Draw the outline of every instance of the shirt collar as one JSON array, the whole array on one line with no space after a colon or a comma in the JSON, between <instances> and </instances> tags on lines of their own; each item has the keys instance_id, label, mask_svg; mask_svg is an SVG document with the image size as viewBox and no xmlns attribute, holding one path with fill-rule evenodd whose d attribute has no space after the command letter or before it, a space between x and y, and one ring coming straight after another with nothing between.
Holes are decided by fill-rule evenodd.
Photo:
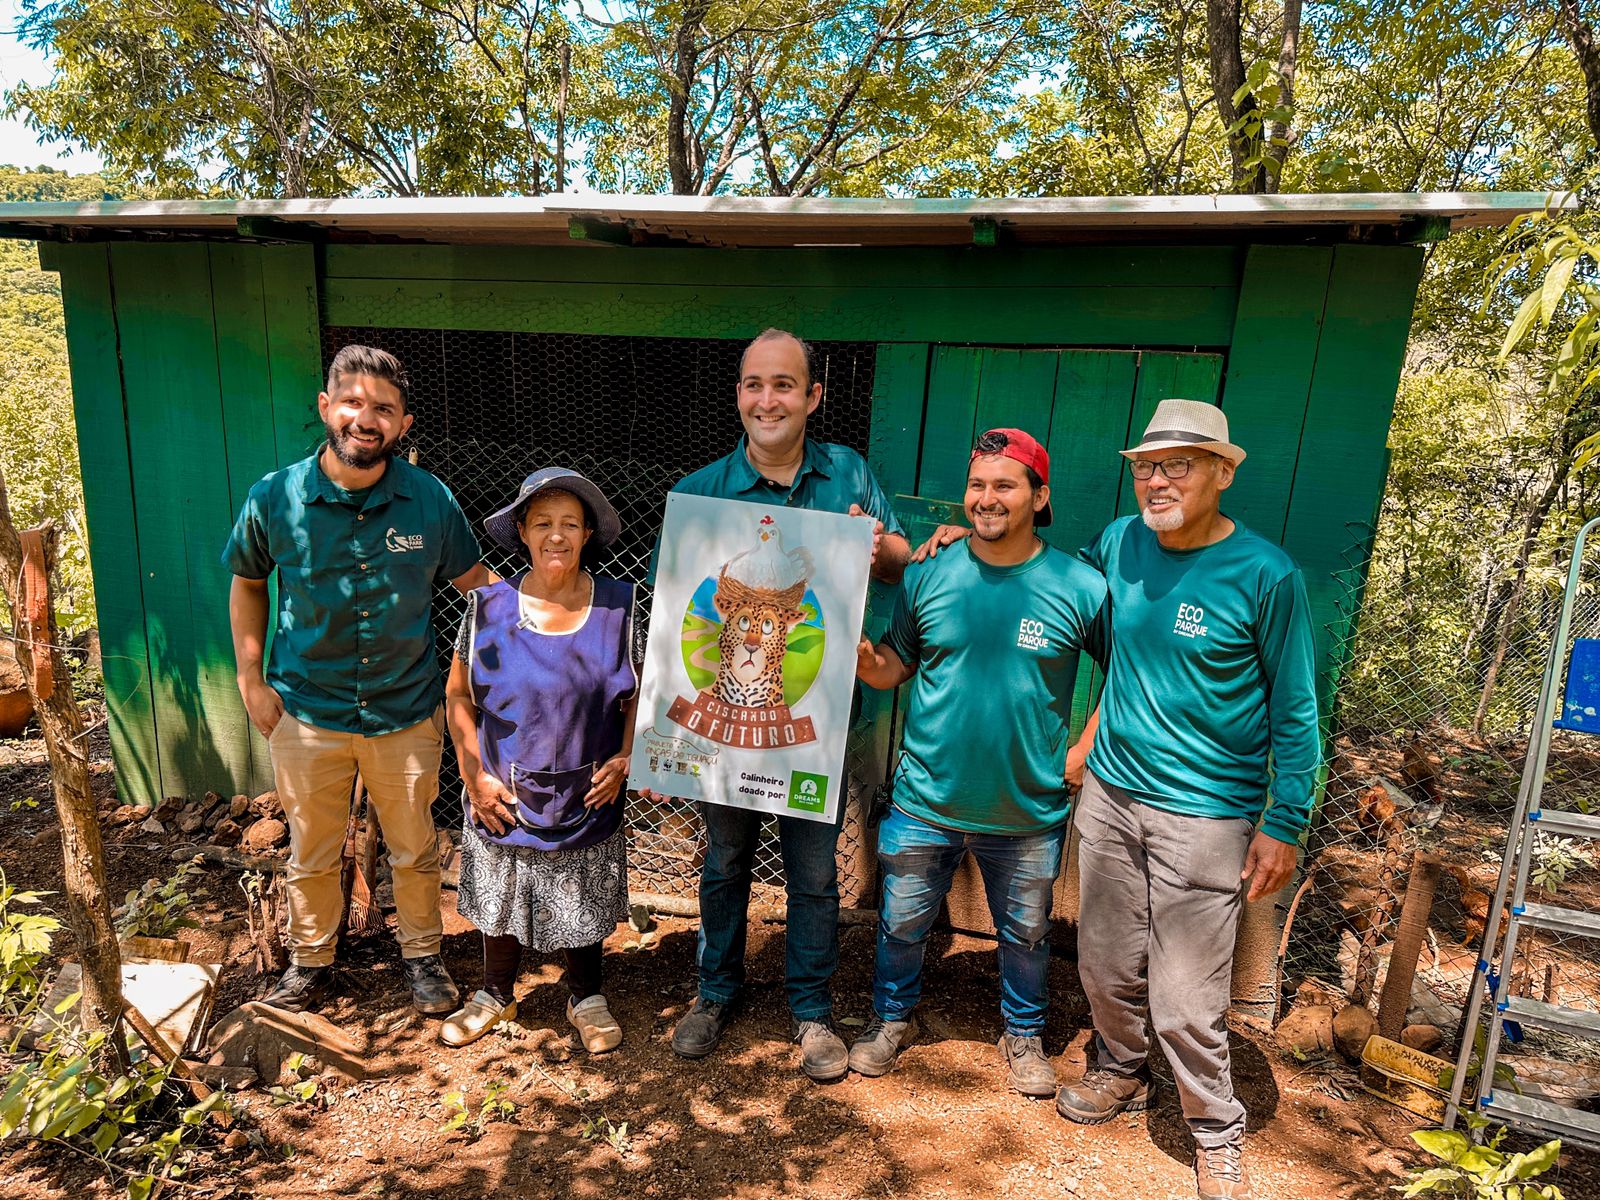
<instances>
[{"instance_id":1,"label":"shirt collar","mask_svg":"<svg viewBox=\"0 0 1600 1200\"><path fill-rule=\"evenodd\" d=\"M345 494L326 474L320 465L320 458L325 442L306 461L307 470L304 482L304 500L307 504L320 501L327 503L345 503ZM405 465L398 457L391 459L382 477L369 491L365 507L385 503L394 496L410 498L411 488Z\"/></svg>"},{"instance_id":2,"label":"shirt collar","mask_svg":"<svg viewBox=\"0 0 1600 1200\"><path fill-rule=\"evenodd\" d=\"M750 461L747 451L747 434L741 436L730 459L731 482L737 492L749 492L761 486L764 478ZM790 488L791 493L806 474L815 474L825 479L831 478L831 463L819 443L807 435L804 441L803 459Z\"/></svg>"}]
</instances>

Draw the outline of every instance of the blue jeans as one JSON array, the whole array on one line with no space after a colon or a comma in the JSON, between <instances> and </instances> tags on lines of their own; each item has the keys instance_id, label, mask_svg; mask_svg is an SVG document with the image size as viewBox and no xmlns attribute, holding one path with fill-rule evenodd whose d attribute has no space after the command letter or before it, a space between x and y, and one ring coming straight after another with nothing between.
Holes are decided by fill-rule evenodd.
<instances>
[{"instance_id":1,"label":"blue jeans","mask_svg":"<svg viewBox=\"0 0 1600 1200\"><path fill-rule=\"evenodd\" d=\"M1049 926L1053 885L1061 865L1067 826L1035 835L1006 836L971 833L933 826L893 807L879 829L878 852L883 875L874 977L873 1009L880 1018L905 1021L920 999L926 940L965 852L970 850L978 863L991 916L997 930L1002 1013L1008 1035L1037 1037L1043 1033L1048 998Z\"/></svg>"},{"instance_id":2,"label":"blue jeans","mask_svg":"<svg viewBox=\"0 0 1600 1200\"><path fill-rule=\"evenodd\" d=\"M833 1008L828 986L837 964L839 896L836 851L846 807L841 802L837 821L830 823L780 816L777 820L787 896L786 933L786 993L791 1012L798 1021L828 1018ZM729 1003L744 983L748 908L754 860L764 815L721 805L701 805L708 846L700 880L699 995L707 1001Z\"/></svg>"}]
</instances>

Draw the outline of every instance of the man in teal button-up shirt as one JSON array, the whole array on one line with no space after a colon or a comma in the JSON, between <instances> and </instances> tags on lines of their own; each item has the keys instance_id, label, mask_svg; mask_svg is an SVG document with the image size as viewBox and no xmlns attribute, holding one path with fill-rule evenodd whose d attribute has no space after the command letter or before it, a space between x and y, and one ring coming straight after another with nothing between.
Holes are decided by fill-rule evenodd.
<instances>
[{"instance_id":1,"label":"man in teal button-up shirt","mask_svg":"<svg viewBox=\"0 0 1600 1200\"><path fill-rule=\"evenodd\" d=\"M805 435L807 419L822 400L822 384L816 380L810 348L790 333L769 328L747 347L740 364L736 403L746 434L731 453L678 482L675 492L876 517L879 523L873 551L873 574L884 582L899 582L910 549L887 498L862 457L847 447L815 441ZM839 823L832 824L779 816L777 820L786 880L786 990L804 1072L818 1081L840 1078L847 1070L847 1048L832 1026L829 982L837 962L838 887L836 845L846 806L840 805ZM674 1030L672 1046L679 1055L697 1059L711 1053L730 1019L743 981L748 903L762 814L709 803L701 809L709 841L700 883L699 999Z\"/></svg>"},{"instance_id":2,"label":"man in teal button-up shirt","mask_svg":"<svg viewBox=\"0 0 1600 1200\"><path fill-rule=\"evenodd\" d=\"M266 476L251 488L222 558L233 574L230 609L239 685L251 721L270 743L276 785L292 838L286 881L291 966L266 1000L297 1011L315 1007L326 997L342 899L339 863L353 779L360 772L391 851L400 944L417 1006L424 1012L449 1012L459 999L440 958L439 867L432 816L442 744L442 682L433 651L432 592L446 578L464 593L491 581L472 532L449 490L433 476L394 456L399 441L412 424L405 373L396 358L381 351L355 345L338 353L318 405L328 439L315 455ZM271 575L277 571L277 626L269 662L263 672Z\"/></svg>"}]
</instances>

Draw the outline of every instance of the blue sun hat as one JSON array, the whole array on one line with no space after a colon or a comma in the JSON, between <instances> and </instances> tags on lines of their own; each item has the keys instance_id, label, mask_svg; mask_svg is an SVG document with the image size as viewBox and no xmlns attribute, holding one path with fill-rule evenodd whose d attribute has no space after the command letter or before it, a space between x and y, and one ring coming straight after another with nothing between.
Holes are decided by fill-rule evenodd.
<instances>
[{"instance_id":1,"label":"blue sun hat","mask_svg":"<svg viewBox=\"0 0 1600 1200\"><path fill-rule=\"evenodd\" d=\"M496 545L513 554L526 557L527 549L519 534L518 517L526 502L540 492L558 490L575 495L586 505L595 523L591 544L598 548L608 545L620 535L621 525L616 511L597 485L580 473L567 468L553 466L540 469L527 476L514 499L485 519L483 528L488 536Z\"/></svg>"}]
</instances>

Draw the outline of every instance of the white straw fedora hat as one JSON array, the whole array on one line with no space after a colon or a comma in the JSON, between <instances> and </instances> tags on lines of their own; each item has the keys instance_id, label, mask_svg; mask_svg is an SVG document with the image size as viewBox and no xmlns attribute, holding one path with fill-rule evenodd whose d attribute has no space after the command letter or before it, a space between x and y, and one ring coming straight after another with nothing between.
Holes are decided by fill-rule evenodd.
<instances>
[{"instance_id":1,"label":"white straw fedora hat","mask_svg":"<svg viewBox=\"0 0 1600 1200\"><path fill-rule=\"evenodd\" d=\"M1243 449L1230 442L1227 418L1220 408L1211 403L1175 398L1160 400L1139 444L1119 453L1131 458L1138 453L1176 448L1191 448L1207 450L1229 459L1237 466L1247 456Z\"/></svg>"}]
</instances>

